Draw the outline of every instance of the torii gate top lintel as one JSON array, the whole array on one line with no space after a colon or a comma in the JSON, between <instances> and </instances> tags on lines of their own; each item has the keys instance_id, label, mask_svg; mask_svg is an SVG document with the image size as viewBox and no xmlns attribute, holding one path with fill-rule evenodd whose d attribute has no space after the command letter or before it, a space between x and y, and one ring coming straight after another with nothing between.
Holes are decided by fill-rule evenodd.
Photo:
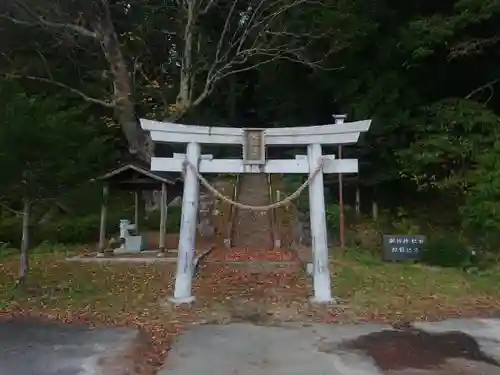
<instances>
[{"instance_id":1,"label":"torii gate top lintel","mask_svg":"<svg viewBox=\"0 0 500 375\"><path fill-rule=\"evenodd\" d=\"M357 142L361 133L368 131L372 120L366 120L351 122L344 122L345 115L336 119L337 123L324 125L258 129L254 128L220 127L189 125L143 119L139 120L143 129L150 132L153 141L165 143L188 143L193 142L203 144L244 144L245 133L249 131L261 131L264 137L266 146L319 144L351 144Z\"/></svg>"}]
</instances>

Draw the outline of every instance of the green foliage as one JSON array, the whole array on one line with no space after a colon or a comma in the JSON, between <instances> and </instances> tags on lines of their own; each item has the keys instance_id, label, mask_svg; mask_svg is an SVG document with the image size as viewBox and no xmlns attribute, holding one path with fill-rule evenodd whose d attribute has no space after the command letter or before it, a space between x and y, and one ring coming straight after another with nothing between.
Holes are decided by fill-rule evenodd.
<instances>
[{"instance_id":1,"label":"green foliage","mask_svg":"<svg viewBox=\"0 0 500 375\"><path fill-rule=\"evenodd\" d=\"M328 230L333 233L338 231L340 227L340 207L338 204L332 203L327 205L326 210L326 218Z\"/></svg>"},{"instance_id":2,"label":"green foliage","mask_svg":"<svg viewBox=\"0 0 500 375\"><path fill-rule=\"evenodd\" d=\"M70 244L71 243L86 243L98 241L100 220L99 215L88 216L69 220L67 219L69 218L57 220L52 223L33 228L36 237L40 241L46 241L52 243ZM109 219L107 225L108 229L112 229L113 223Z\"/></svg>"},{"instance_id":3,"label":"green foliage","mask_svg":"<svg viewBox=\"0 0 500 375\"><path fill-rule=\"evenodd\" d=\"M346 235L346 245L357 250L351 250L361 253L370 254L370 256L376 256L380 259L382 251L382 236L384 232L379 223L372 222L371 220L365 219L353 225L352 224L347 226Z\"/></svg>"},{"instance_id":4,"label":"green foliage","mask_svg":"<svg viewBox=\"0 0 500 375\"><path fill-rule=\"evenodd\" d=\"M43 242L69 244L73 243L82 244L94 242L98 240L99 233L100 219L98 215L88 216L73 218L64 218L58 219L46 224L34 225L31 226L31 239L33 244L39 244ZM18 218L11 218L0 221L0 236L4 242L10 243L14 247L18 247L21 236L21 220ZM116 228L116 221L109 220L107 226L109 230Z\"/></svg>"},{"instance_id":5,"label":"green foliage","mask_svg":"<svg viewBox=\"0 0 500 375\"><path fill-rule=\"evenodd\" d=\"M412 215L400 207L397 212L396 218L392 222L392 229L396 235L397 234L416 235L422 234L421 228L417 221L410 216Z\"/></svg>"},{"instance_id":6,"label":"green foliage","mask_svg":"<svg viewBox=\"0 0 500 375\"><path fill-rule=\"evenodd\" d=\"M19 199L23 194L32 199L54 198L69 188L84 183L110 166L115 158L112 140L105 130L96 125L95 119L91 118L84 112L85 106L71 106L60 97L44 97L40 95L29 95L13 82L2 80L0 84L0 98L3 103L0 113L0 167L3 172L0 176L0 195L11 200Z\"/></svg>"},{"instance_id":7,"label":"green foliage","mask_svg":"<svg viewBox=\"0 0 500 375\"><path fill-rule=\"evenodd\" d=\"M500 225L500 141L496 141L493 146L482 150L481 154L478 158L478 163L471 176L471 185L466 193L464 204L461 209L463 220L463 226L466 232L472 237L475 242L497 252L500 247L500 235L498 231Z\"/></svg>"},{"instance_id":8,"label":"green foliage","mask_svg":"<svg viewBox=\"0 0 500 375\"><path fill-rule=\"evenodd\" d=\"M425 107L421 109L422 116L416 119L413 124L414 132L414 140L409 147L400 151L399 153L403 176L411 179L421 188L438 188L453 189L461 193L467 188L471 171L477 166L479 151L490 148L493 144L496 132L500 123L498 116L481 104L466 100L447 99Z\"/></svg>"},{"instance_id":9,"label":"green foliage","mask_svg":"<svg viewBox=\"0 0 500 375\"><path fill-rule=\"evenodd\" d=\"M426 247L422 254L421 261L426 264L443 267L465 267L470 265L473 261L473 254L469 248L466 245L456 234L450 233L451 234L441 235L436 237L430 238Z\"/></svg>"},{"instance_id":10,"label":"green foliage","mask_svg":"<svg viewBox=\"0 0 500 375\"><path fill-rule=\"evenodd\" d=\"M180 231L181 216L182 206L173 206L168 208L167 221L167 228L169 233L174 233ZM152 230L159 230L160 222L160 211L155 211L150 213L147 218L141 220L140 226L147 229Z\"/></svg>"},{"instance_id":11,"label":"green foliage","mask_svg":"<svg viewBox=\"0 0 500 375\"><path fill-rule=\"evenodd\" d=\"M75 217L63 216L45 224L31 225L31 234L33 244L47 243L52 244L91 244L98 241L100 224L100 215L87 215L85 216ZM21 236L21 222L20 218L14 217L4 218L0 220L0 237L3 243L8 247L18 247ZM178 232L180 228L181 207L169 207L167 222L167 228L168 232L173 233ZM140 230L158 230L160 221L159 214L155 212L151 215L140 222ZM117 234L119 220L124 217L123 213L116 213L108 216L107 225L107 231L108 237Z\"/></svg>"},{"instance_id":12,"label":"green foliage","mask_svg":"<svg viewBox=\"0 0 500 375\"><path fill-rule=\"evenodd\" d=\"M296 191L304 182L304 177L290 174L287 175L283 175L281 179L283 185L286 189L286 194L289 195ZM309 209L309 202L308 191L306 188L301 195L296 199L294 203L299 210L305 211Z\"/></svg>"}]
</instances>

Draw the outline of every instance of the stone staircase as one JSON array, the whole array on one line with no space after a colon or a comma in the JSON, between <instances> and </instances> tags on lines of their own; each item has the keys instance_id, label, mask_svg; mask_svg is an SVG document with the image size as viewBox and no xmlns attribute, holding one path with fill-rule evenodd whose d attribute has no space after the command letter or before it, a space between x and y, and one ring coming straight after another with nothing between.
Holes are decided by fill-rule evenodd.
<instances>
[{"instance_id":1,"label":"stone staircase","mask_svg":"<svg viewBox=\"0 0 500 375\"><path fill-rule=\"evenodd\" d=\"M218 245L207 257L206 262L225 262L236 268L241 267L252 272L264 272L276 270L287 272L297 272L300 268L297 256L291 251L289 246L275 247L275 239L280 238L283 224L276 216L276 212L268 211L257 211L241 209L221 202L216 203L218 214L216 221L216 232L220 239L221 235L225 240L223 246ZM253 206L265 206L270 204L270 188L267 174L241 174L238 180L230 182L231 190L224 186L224 194L239 202ZM236 196L230 195L231 191L236 192Z\"/></svg>"},{"instance_id":2,"label":"stone staircase","mask_svg":"<svg viewBox=\"0 0 500 375\"><path fill-rule=\"evenodd\" d=\"M212 195L205 189L200 189L199 211L198 220L198 232L201 237L205 238L209 238L215 236L214 217L214 199Z\"/></svg>"},{"instance_id":3,"label":"stone staircase","mask_svg":"<svg viewBox=\"0 0 500 375\"><path fill-rule=\"evenodd\" d=\"M258 249L265 250L274 248L272 232L273 230L269 211L259 211L245 210L237 208L234 226L233 247L240 249ZM267 174L244 174L240 176L240 187L238 197L238 201L242 203L254 206L261 206L269 204L269 196Z\"/></svg>"}]
</instances>

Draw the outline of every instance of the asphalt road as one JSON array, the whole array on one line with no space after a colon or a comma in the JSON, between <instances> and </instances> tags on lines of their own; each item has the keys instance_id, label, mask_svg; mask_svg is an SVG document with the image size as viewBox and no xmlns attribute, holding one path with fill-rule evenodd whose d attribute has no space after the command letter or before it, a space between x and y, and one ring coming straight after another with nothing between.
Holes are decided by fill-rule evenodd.
<instances>
[{"instance_id":1,"label":"asphalt road","mask_svg":"<svg viewBox=\"0 0 500 375\"><path fill-rule=\"evenodd\" d=\"M28 320L14 320L16 321L0 322L0 375L113 375L122 372L127 364L123 361L118 361L108 368L104 369L101 364L123 353L133 345L138 336L138 331L122 328L103 328L95 329L85 326L68 325L57 323L51 323Z\"/></svg>"},{"instance_id":2,"label":"asphalt road","mask_svg":"<svg viewBox=\"0 0 500 375\"><path fill-rule=\"evenodd\" d=\"M303 326L296 323L272 327L244 323L224 325L205 325L192 327L175 343L169 354L168 360L159 375L442 375L500 375L500 324L500 320L463 319L432 323L414 323L410 329L397 329L387 325L364 324L354 325L332 325L318 324Z\"/></svg>"},{"instance_id":3,"label":"asphalt road","mask_svg":"<svg viewBox=\"0 0 500 375\"><path fill-rule=\"evenodd\" d=\"M431 323L414 323L410 329L379 325L362 324L358 325L303 325L293 324L271 327L244 323L218 326L208 325L194 326L176 342L160 375L303 375L307 374L330 375L500 375L500 320L490 319L462 319ZM132 365L126 355L132 347L141 342L141 336L138 331L122 328L98 328L23 320L0 322L0 375L123 375Z\"/></svg>"}]
</instances>

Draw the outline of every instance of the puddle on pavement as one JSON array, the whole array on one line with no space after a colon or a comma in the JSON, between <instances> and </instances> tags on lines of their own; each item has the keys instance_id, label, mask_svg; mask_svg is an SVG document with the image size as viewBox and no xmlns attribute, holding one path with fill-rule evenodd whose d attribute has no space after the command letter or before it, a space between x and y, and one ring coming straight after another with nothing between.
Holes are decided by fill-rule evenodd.
<instances>
[{"instance_id":1,"label":"puddle on pavement","mask_svg":"<svg viewBox=\"0 0 500 375\"><path fill-rule=\"evenodd\" d=\"M500 367L499 363L483 353L474 338L461 332L452 332L433 334L414 329L407 329L396 331L383 331L361 336L354 340L342 344L342 348L362 351L371 356L382 371L409 369L427 369L437 367L445 363L447 359L456 358L481 362Z\"/></svg>"}]
</instances>

